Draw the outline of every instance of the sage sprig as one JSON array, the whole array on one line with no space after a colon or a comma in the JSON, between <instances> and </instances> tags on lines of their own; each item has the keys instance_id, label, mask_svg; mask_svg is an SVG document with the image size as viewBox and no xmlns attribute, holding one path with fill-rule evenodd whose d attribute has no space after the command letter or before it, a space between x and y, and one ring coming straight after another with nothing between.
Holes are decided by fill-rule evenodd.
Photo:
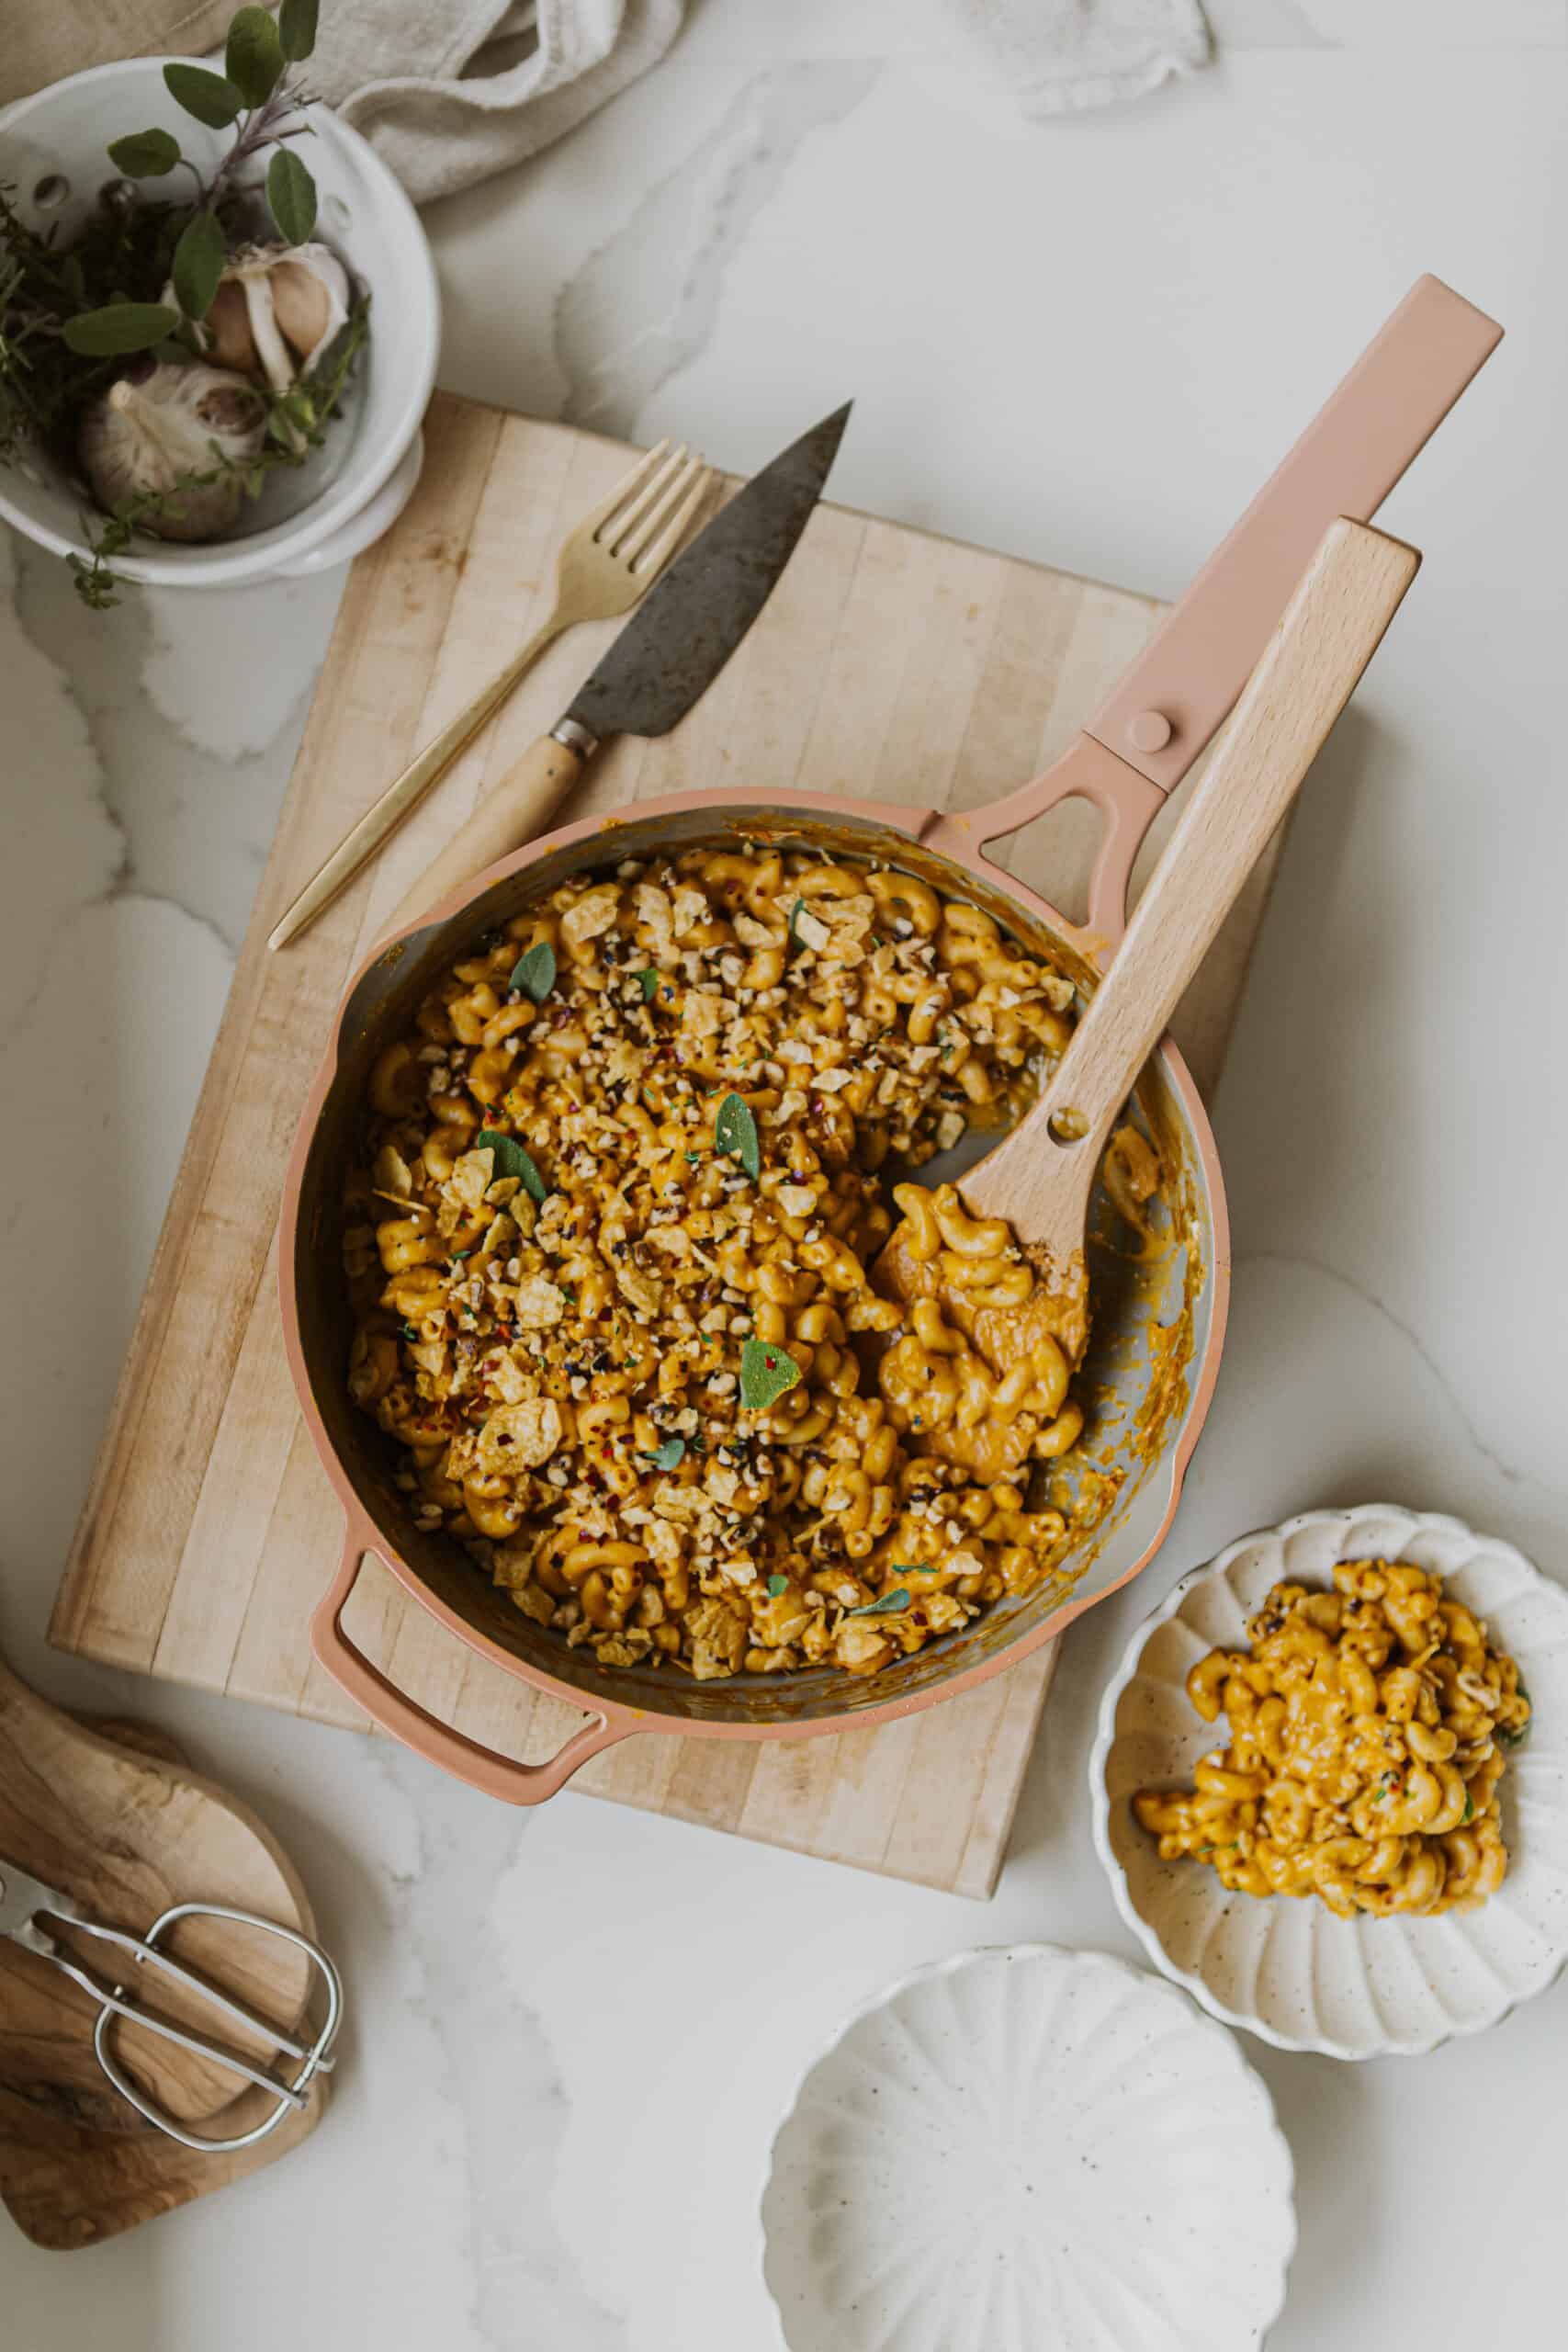
<instances>
[{"instance_id":1,"label":"sage sprig","mask_svg":"<svg viewBox=\"0 0 1568 2352\"><path fill-rule=\"evenodd\" d=\"M556 983L558 966L554 947L547 941L539 941L529 948L515 964L509 979L509 989L520 991L536 1004L543 1004Z\"/></svg>"},{"instance_id":2,"label":"sage sprig","mask_svg":"<svg viewBox=\"0 0 1568 2352\"><path fill-rule=\"evenodd\" d=\"M476 1141L476 1148L491 1148L494 1154L492 1182L499 1178L515 1178L536 1204L542 1205L548 1194L548 1187L531 1156L516 1138L495 1129L485 1128L480 1130Z\"/></svg>"},{"instance_id":3,"label":"sage sprig","mask_svg":"<svg viewBox=\"0 0 1568 2352\"><path fill-rule=\"evenodd\" d=\"M782 1347L750 1338L742 1344L740 1390L742 1405L749 1410L763 1410L801 1381L800 1368Z\"/></svg>"},{"instance_id":4,"label":"sage sprig","mask_svg":"<svg viewBox=\"0 0 1568 2352\"><path fill-rule=\"evenodd\" d=\"M910 1605L911 1596L906 1588L897 1588L877 1597L869 1602L846 1611L846 1617L863 1617L875 1614L891 1613L906 1609Z\"/></svg>"},{"instance_id":5,"label":"sage sprig","mask_svg":"<svg viewBox=\"0 0 1568 2352\"><path fill-rule=\"evenodd\" d=\"M719 1104L715 1125L715 1145L719 1154L737 1159L754 1182L759 1179L761 1171L760 1144L753 1113L739 1093L732 1091L726 1094Z\"/></svg>"}]
</instances>

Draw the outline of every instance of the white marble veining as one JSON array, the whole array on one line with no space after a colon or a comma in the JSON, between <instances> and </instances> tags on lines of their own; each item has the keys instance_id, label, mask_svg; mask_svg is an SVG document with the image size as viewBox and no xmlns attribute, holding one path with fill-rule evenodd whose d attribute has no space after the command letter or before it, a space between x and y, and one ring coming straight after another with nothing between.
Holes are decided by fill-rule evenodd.
<instances>
[{"instance_id":1,"label":"white marble veining","mask_svg":"<svg viewBox=\"0 0 1568 2352\"><path fill-rule=\"evenodd\" d=\"M833 485L847 502L1148 589L1175 592L1411 277L1433 267L1508 324L1504 350L1385 512L1428 563L1299 811L1218 1108L1237 1244L1235 1310L1218 1398L1174 1534L1145 1578L1072 1632L999 1894L987 1909L567 1796L531 1819L488 1807L394 1750L53 1657L41 1634L341 582L331 578L184 604L150 594L93 617L36 551L0 548L0 769L11 826L0 878L1 1078L12 1137L0 1227L16 1347L0 1425L0 1644L44 1689L155 1716L274 1821L307 1875L355 2005L338 2102L310 2143L248 2185L87 2255L44 2256L0 2224L6 2352L243 2352L377 2344L390 2352L717 2352L769 2340L752 2215L769 2136L806 2063L846 2010L913 1965L980 1941L1051 1939L1135 1956L1092 1855L1084 1776L1099 1690L1142 1611L1228 1537L1300 1509L1383 1495L1454 1511L1568 1574L1567 1345L1553 1247L1564 1154L1562 758L1553 739L1564 618L1555 521L1568 329L1561 294L1568 14L1559 1L1212 0L1216 65L1132 109L1043 128L1023 126L978 70L942 0L701 0L669 62L549 155L431 212L448 308L448 386L647 437L672 429L744 469L851 391L859 402ZM1345 2069L1252 2046L1296 2155L1302 2240L1276 2352L1556 2341L1555 2244L1568 2177L1559 2115L1567 1985L1492 2034L1414 2063Z\"/></svg>"}]
</instances>

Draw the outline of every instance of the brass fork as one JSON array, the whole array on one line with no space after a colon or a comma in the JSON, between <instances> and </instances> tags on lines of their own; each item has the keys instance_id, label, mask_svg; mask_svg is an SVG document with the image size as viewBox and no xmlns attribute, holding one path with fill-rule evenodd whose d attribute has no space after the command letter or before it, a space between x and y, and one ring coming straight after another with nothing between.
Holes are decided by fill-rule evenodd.
<instances>
[{"instance_id":1,"label":"brass fork","mask_svg":"<svg viewBox=\"0 0 1568 2352\"><path fill-rule=\"evenodd\" d=\"M423 750L367 812L293 902L269 935L268 947L276 951L300 933L370 858L502 704L544 650L569 628L581 622L612 618L631 610L675 553L708 487L712 473L704 461L666 439L649 451L563 543L558 557L555 605L547 619L509 664Z\"/></svg>"}]
</instances>

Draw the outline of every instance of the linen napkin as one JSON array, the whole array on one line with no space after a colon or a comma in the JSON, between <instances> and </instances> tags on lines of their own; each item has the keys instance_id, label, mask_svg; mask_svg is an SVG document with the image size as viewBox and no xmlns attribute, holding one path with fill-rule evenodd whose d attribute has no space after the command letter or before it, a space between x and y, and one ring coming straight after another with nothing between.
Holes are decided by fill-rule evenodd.
<instances>
[{"instance_id":1,"label":"linen napkin","mask_svg":"<svg viewBox=\"0 0 1568 2352\"><path fill-rule=\"evenodd\" d=\"M325 0L308 85L367 137L418 202L457 191L525 159L558 140L661 58L681 28L686 0ZM995 80L1035 119L1134 97L1207 62L1210 40L1198 0L942 0L949 23L988 57ZM110 57L161 51L210 51L220 42L235 0L24 0L0 47L0 102Z\"/></svg>"},{"instance_id":2,"label":"linen napkin","mask_svg":"<svg viewBox=\"0 0 1568 2352\"><path fill-rule=\"evenodd\" d=\"M1011 94L1025 117L1039 119L1137 97L1171 77L1201 68L1210 57L1209 31L1197 0L947 0L947 6L988 54L998 84Z\"/></svg>"},{"instance_id":3,"label":"linen napkin","mask_svg":"<svg viewBox=\"0 0 1568 2352\"><path fill-rule=\"evenodd\" d=\"M321 11L309 81L376 149L419 203L450 193L525 159L564 135L663 56L680 28L685 0L330 0Z\"/></svg>"}]
</instances>

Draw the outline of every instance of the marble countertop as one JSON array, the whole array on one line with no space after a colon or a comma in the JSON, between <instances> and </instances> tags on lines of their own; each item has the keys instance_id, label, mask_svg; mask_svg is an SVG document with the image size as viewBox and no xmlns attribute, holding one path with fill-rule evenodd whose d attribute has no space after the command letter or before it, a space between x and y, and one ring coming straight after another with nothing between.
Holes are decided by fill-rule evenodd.
<instances>
[{"instance_id":1,"label":"marble countertop","mask_svg":"<svg viewBox=\"0 0 1568 2352\"><path fill-rule=\"evenodd\" d=\"M0 872L3 1084L14 1139L0 1222L17 1354L0 1421L0 1644L55 1697L154 1717L268 1816L301 1864L354 2003L339 2098L310 2143L243 2188L69 2260L35 2252L0 2222L0 2288L8 2352L314 2352L373 2342L391 2352L718 2352L771 2341L753 2217L771 2132L805 2065L846 2010L914 1963L983 1941L1049 1939L1135 1956L1091 1853L1084 1776L1097 1692L1139 1615L1232 1534L1305 1507L1384 1497L1456 1511L1568 1574L1568 1335L1554 1235L1567 1150L1560 698L1563 595L1550 491L1562 488L1568 12L1558 0L1458 5L1224 0L1214 67L1127 110L1030 129L978 81L934 0L701 0L669 62L558 149L429 214L446 289L447 386L646 439L671 430L747 469L849 392L859 404L833 482L847 503L1150 591L1175 593L1412 277L1432 268L1506 322L1509 340L1381 518L1427 551L1416 588L1300 808L1217 1108L1237 1246L1234 1322L1217 1400L1173 1534L1145 1578L1070 1633L998 1895L984 1907L567 1796L530 1818L482 1803L389 1747L73 1664L47 1651L42 1633L342 579L83 613L52 559L0 540L0 760L13 838ZM1568 2174L1560 2113L1568 1982L1487 2036L1412 2063L1345 2067L1246 2045L1276 2098L1298 2165L1302 2240L1277 2351L1556 2341L1556 2249Z\"/></svg>"}]
</instances>

